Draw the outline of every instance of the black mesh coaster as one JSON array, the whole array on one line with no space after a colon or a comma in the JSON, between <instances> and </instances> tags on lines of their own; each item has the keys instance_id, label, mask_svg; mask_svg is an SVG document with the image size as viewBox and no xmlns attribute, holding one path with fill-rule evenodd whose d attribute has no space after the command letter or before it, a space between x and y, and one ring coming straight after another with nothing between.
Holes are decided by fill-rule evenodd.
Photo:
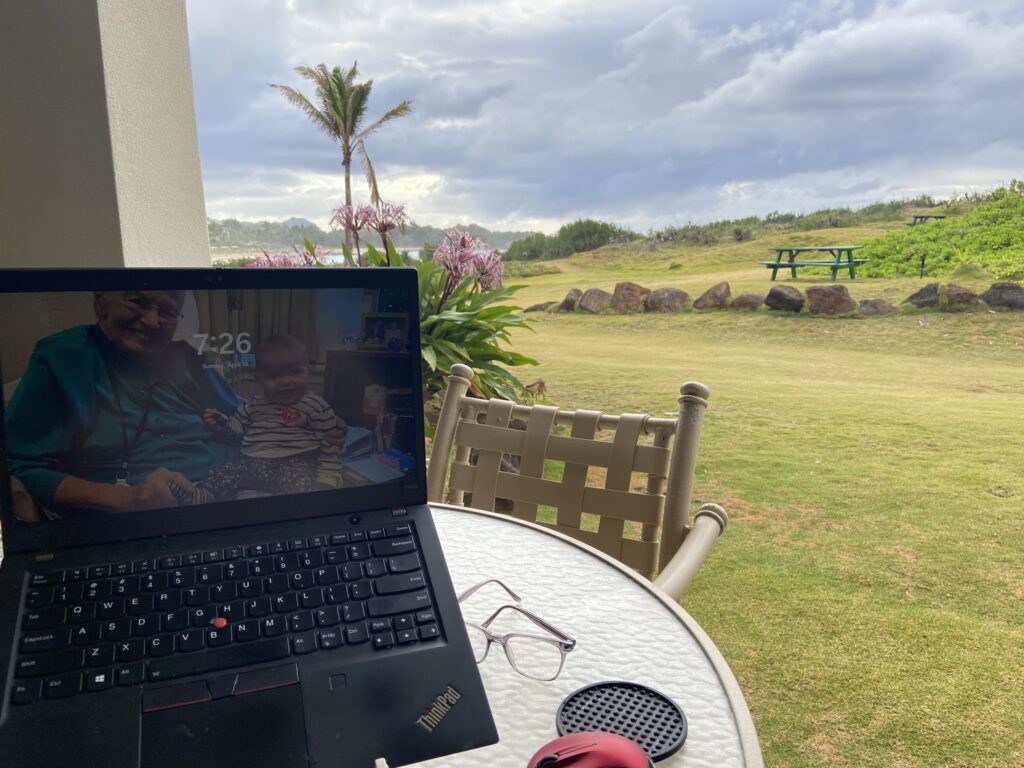
<instances>
[{"instance_id":1,"label":"black mesh coaster","mask_svg":"<svg viewBox=\"0 0 1024 768\"><path fill-rule=\"evenodd\" d=\"M681 748L687 735L687 720L681 708L672 700L650 687L625 681L609 681L589 685L570 694L561 704L556 715L556 727L560 735L589 731L601 731L624 736L639 744L653 761L661 760L673 754Z\"/></svg>"}]
</instances>

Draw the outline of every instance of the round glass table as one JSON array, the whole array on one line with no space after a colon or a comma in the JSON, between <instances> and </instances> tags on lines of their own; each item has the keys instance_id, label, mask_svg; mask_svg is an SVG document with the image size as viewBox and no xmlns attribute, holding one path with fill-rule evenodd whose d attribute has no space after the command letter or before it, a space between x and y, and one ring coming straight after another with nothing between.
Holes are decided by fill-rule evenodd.
<instances>
[{"instance_id":1,"label":"round glass table","mask_svg":"<svg viewBox=\"0 0 1024 768\"><path fill-rule=\"evenodd\" d=\"M435 521L457 593L486 579L497 578L521 596L521 605L577 640L576 648L567 655L562 672L554 681L540 682L517 674L498 646L493 646L480 668L500 737L496 745L416 764L425 768L523 768L539 747L558 736L555 725L557 708L566 696L591 683L609 680L631 681L652 687L680 704L688 721L688 734L682 749L657 764L665 768L764 768L756 732L739 686L721 654L692 617L651 584L621 564L566 536L510 517L460 507L432 504ZM478 624L510 600L500 587L488 584L462 603L463 617ZM507 610L490 627L497 634L534 627Z\"/></svg>"}]
</instances>

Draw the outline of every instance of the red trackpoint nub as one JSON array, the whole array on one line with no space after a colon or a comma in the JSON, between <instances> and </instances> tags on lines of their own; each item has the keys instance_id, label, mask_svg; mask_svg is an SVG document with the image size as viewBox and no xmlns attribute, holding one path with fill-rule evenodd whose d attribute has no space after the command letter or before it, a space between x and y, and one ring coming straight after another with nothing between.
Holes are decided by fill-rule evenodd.
<instances>
[{"instance_id":1,"label":"red trackpoint nub","mask_svg":"<svg viewBox=\"0 0 1024 768\"><path fill-rule=\"evenodd\" d=\"M212 626L217 629L222 629L227 626L228 622L224 617L216 617L211 622Z\"/></svg>"}]
</instances>

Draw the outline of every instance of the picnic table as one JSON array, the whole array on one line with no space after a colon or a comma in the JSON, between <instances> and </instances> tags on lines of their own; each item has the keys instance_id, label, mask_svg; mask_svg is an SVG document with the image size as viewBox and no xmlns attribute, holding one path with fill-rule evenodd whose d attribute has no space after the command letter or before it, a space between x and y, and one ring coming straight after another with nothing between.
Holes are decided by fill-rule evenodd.
<instances>
[{"instance_id":1,"label":"picnic table","mask_svg":"<svg viewBox=\"0 0 1024 768\"><path fill-rule=\"evenodd\" d=\"M943 219L947 217L944 215L914 214L912 222L907 223L907 226L916 226L922 224L924 224L933 219Z\"/></svg>"},{"instance_id":2,"label":"picnic table","mask_svg":"<svg viewBox=\"0 0 1024 768\"><path fill-rule=\"evenodd\" d=\"M760 262L772 271L771 280L775 281L779 269L790 269L792 278L796 278L796 269L804 267L825 267L831 269L832 280L835 281L839 270L848 270L852 280L856 278L855 270L857 265L866 263L867 259L857 259L853 257L853 251L864 246L856 245L829 245L827 246L807 246L775 248L776 257L774 261L766 261ZM797 261L797 256L804 253L819 254L827 254L831 255L831 260L826 260L822 257L816 260L804 261Z\"/></svg>"}]
</instances>

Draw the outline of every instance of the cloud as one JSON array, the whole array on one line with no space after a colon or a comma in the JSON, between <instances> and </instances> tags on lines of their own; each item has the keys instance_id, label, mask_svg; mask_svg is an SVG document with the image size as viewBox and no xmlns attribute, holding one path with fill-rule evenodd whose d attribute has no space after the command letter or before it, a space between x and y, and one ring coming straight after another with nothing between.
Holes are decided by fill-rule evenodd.
<instances>
[{"instance_id":1,"label":"cloud","mask_svg":"<svg viewBox=\"0 0 1024 768\"><path fill-rule=\"evenodd\" d=\"M1024 49L1024 6L1009 0L842 0L778 2L636 0L627 5L609 0L498 0L492 3L372 2L189 0L188 7L201 150L208 208L244 218L302 216L324 223L342 194L339 149L267 84L278 81L309 89L292 70L300 64L352 65L374 81L369 117L410 98L415 112L384 127L367 144L385 197L406 202L416 221L440 225L470 220L494 226L554 228L574 218L594 216L646 229L686 221L871 202L879 199L993 186L1021 173L1024 69L1016 52ZM353 188L365 200L361 174L354 171Z\"/></svg>"}]
</instances>

